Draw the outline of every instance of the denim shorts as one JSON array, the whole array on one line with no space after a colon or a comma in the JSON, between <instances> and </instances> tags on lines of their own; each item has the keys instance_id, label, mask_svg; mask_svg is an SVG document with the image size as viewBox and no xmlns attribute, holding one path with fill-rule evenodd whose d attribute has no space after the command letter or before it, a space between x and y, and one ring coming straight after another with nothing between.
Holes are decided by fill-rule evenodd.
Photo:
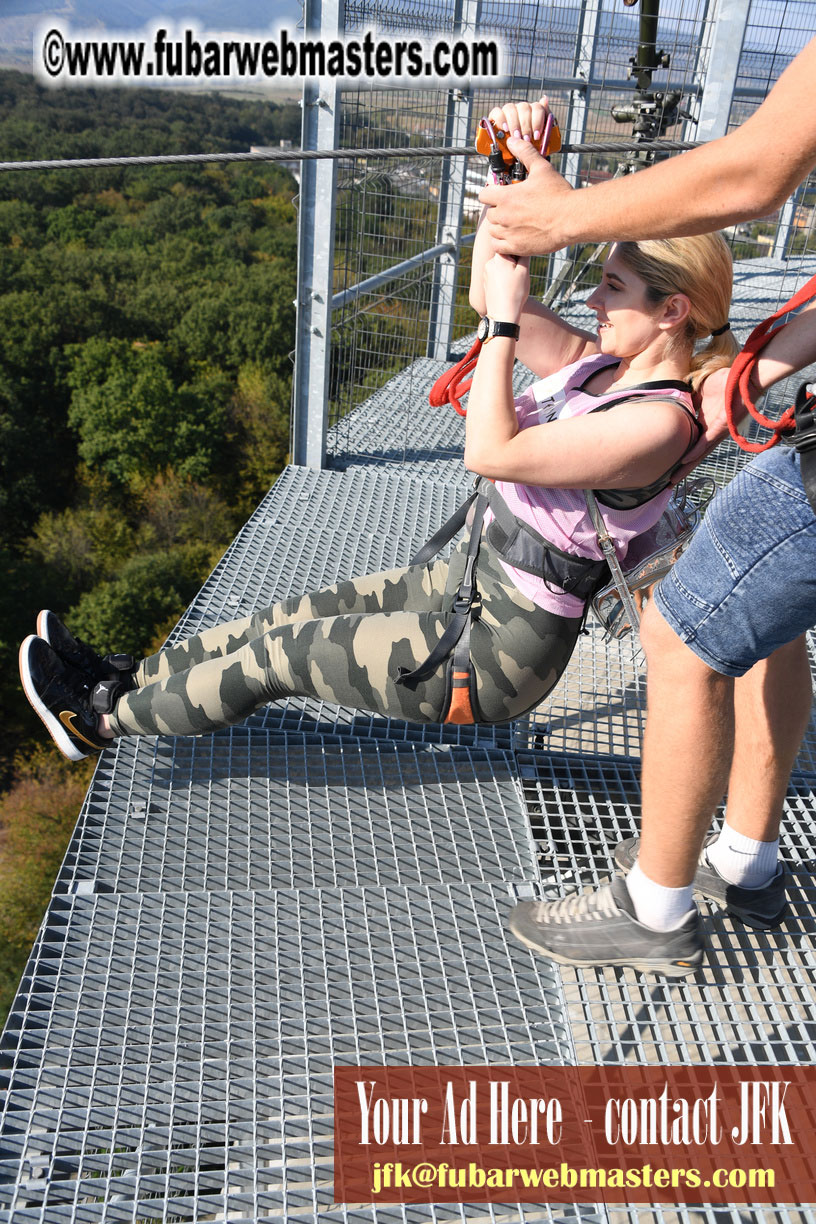
<instances>
[{"instance_id":1,"label":"denim shorts","mask_svg":"<svg viewBox=\"0 0 816 1224\"><path fill-rule=\"evenodd\" d=\"M757 662L798 637L816 623L816 518L802 486L799 456L791 446L777 445L748 464L713 500L691 544L655 592L655 604L676 634L713 670L729 676L741 676Z\"/></svg>"}]
</instances>

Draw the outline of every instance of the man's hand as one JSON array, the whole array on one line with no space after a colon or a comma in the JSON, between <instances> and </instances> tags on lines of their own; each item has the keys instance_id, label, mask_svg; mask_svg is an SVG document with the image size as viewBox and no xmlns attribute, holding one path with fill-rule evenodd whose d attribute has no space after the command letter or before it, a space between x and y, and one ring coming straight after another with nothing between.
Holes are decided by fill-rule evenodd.
<instances>
[{"instance_id":1,"label":"man's hand","mask_svg":"<svg viewBox=\"0 0 816 1224\"><path fill-rule=\"evenodd\" d=\"M672 483L676 484L688 474L729 435L724 396L729 371L727 367L717 371L704 381L700 396L700 412L703 431L697 443L688 453L684 465L674 476ZM747 410L740 402L737 414L739 421L746 415Z\"/></svg>"},{"instance_id":2,"label":"man's hand","mask_svg":"<svg viewBox=\"0 0 816 1224\"><path fill-rule=\"evenodd\" d=\"M522 183L509 186L489 186L482 190L479 200L489 208L484 222L488 227L494 250L505 255L529 255L544 254L559 249L569 242L562 219L569 211L569 198L574 191L567 183L534 148L531 142L513 137L507 141L507 147L528 169L528 178Z\"/></svg>"}]
</instances>

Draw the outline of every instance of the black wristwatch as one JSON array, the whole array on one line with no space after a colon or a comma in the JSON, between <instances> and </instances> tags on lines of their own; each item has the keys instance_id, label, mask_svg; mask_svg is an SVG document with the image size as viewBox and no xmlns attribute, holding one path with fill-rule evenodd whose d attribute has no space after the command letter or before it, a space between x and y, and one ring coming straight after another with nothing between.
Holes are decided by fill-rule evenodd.
<instances>
[{"instance_id":1,"label":"black wristwatch","mask_svg":"<svg viewBox=\"0 0 816 1224\"><path fill-rule=\"evenodd\" d=\"M504 337L519 340L520 327L517 323L500 322L485 316L480 321L477 330L477 336L480 341L485 342L494 337Z\"/></svg>"}]
</instances>

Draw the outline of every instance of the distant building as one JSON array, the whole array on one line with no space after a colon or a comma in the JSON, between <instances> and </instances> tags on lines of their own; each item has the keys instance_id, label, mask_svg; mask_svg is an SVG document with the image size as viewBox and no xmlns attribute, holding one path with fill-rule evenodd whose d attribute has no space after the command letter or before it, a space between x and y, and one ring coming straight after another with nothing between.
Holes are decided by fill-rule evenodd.
<instances>
[{"instance_id":1,"label":"distant building","mask_svg":"<svg viewBox=\"0 0 816 1224\"><path fill-rule=\"evenodd\" d=\"M810 230L813 228L814 214L814 208L801 204L796 207L792 222L793 228Z\"/></svg>"}]
</instances>

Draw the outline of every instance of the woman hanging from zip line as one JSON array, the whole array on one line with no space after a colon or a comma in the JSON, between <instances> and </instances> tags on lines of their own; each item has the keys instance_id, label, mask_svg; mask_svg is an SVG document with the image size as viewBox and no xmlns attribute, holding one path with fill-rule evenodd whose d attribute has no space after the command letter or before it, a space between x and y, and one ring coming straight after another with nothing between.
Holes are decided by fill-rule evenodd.
<instances>
[{"instance_id":1,"label":"woman hanging from zip line","mask_svg":"<svg viewBox=\"0 0 816 1224\"><path fill-rule=\"evenodd\" d=\"M115 736L203 734L242 721L263 704L299 694L414 722L501 722L519 717L542 701L564 672L582 625L587 601L607 572L582 490L594 489L620 560L632 539L656 524L671 494L670 482L700 435L693 398L706 378L729 365L738 350L727 327L733 274L729 249L720 234L613 246L599 283L587 303L597 316L597 333L576 328L530 297L527 261L494 253L486 226L481 226L474 246L470 301L481 317L483 343L467 405L465 465L486 479L470 511L470 535L447 560L422 560L388 572L342 581L320 592L297 596L203 632L136 663L130 656L100 656L45 610L19 652L25 694L61 750L72 760L105 748ZM542 103L521 103L491 110L493 125L538 142L548 112ZM511 373L518 357L538 379L514 402Z\"/></svg>"}]
</instances>

